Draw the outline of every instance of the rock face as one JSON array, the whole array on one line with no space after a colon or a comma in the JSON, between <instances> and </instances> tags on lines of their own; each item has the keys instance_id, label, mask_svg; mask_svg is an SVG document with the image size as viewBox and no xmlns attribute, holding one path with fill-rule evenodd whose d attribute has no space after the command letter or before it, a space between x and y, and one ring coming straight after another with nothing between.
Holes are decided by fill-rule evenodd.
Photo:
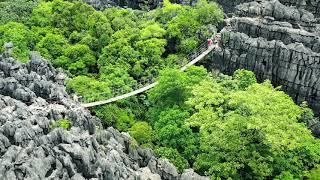
<instances>
[{"instance_id":1,"label":"rock face","mask_svg":"<svg viewBox=\"0 0 320 180\"><path fill-rule=\"evenodd\" d=\"M218 69L224 73L231 74L237 69L244 68L255 72L258 80L262 81L269 78L275 86L281 86L298 104L305 100L314 109L316 114L320 115L320 30L318 22L313 13L306 10L291 6L287 6L276 0L270 1L256 1L245 3L238 5L234 8L234 16L227 20L231 23L233 31L229 32L223 33L223 40L221 44L221 50L216 52L208 64L209 69ZM312 130L319 136L319 125L319 121L315 121L308 125L315 128Z\"/></svg>"},{"instance_id":2,"label":"rock face","mask_svg":"<svg viewBox=\"0 0 320 180\"><path fill-rule=\"evenodd\" d=\"M135 9L153 9L161 5L163 1L164 0L83 0L86 2L91 5L95 8L101 10L110 7L118 6L121 7L127 7ZM289 6L294 6L300 9L305 9L312 13L317 17L320 17L320 0L278 0L283 4ZM233 13L236 6L240 4L253 1L254 0L218 0L215 2L218 2L223 8L226 13ZM187 5L194 5L199 1L197 0L170 0L170 2L175 3ZM211 1L213 0L209 0L207 1ZM262 0L257 0L260 1Z\"/></svg>"},{"instance_id":3,"label":"rock face","mask_svg":"<svg viewBox=\"0 0 320 180\"><path fill-rule=\"evenodd\" d=\"M33 52L30 63L24 64L18 63L13 59L0 56L0 175L0 180L27 179L37 180L48 179L65 179L80 180L85 179L122 180L153 180L168 179L179 180L191 173L193 179L203 178L188 170L181 174L178 173L176 168L166 160L157 159L152 150L136 147L131 144L132 138L126 133L121 133L111 127L107 129L101 129L100 120L92 116L89 111L81 107L79 103L71 100L65 90L60 78L59 72L37 54ZM72 122L72 127L69 131L59 128L52 129L50 125L54 122L63 118L68 119Z\"/></svg>"},{"instance_id":4,"label":"rock face","mask_svg":"<svg viewBox=\"0 0 320 180\"><path fill-rule=\"evenodd\" d=\"M155 9L155 8L160 6L163 4L163 0L85 0L83 1L94 7L95 9L102 10L106 8L113 7L125 7L135 9L141 9L146 10ZM172 3L176 3L186 5L195 5L197 2L197 0L171 0Z\"/></svg>"},{"instance_id":5,"label":"rock face","mask_svg":"<svg viewBox=\"0 0 320 180\"><path fill-rule=\"evenodd\" d=\"M280 2L281 3L287 6L287 7L294 6L300 9L304 9L307 10L312 13L317 17L320 17L320 0L279 0ZM225 12L228 13L233 13L234 11L234 9L237 5L249 2L251 2L254 0L217 0L218 3L223 7ZM259 2L263 0L258 0ZM269 0L271 1L273 0Z\"/></svg>"},{"instance_id":6,"label":"rock face","mask_svg":"<svg viewBox=\"0 0 320 180\"><path fill-rule=\"evenodd\" d=\"M122 7L126 7L136 9L153 9L159 5L161 0L85 0L83 1L94 7L95 9L102 10L109 7L115 7L117 6Z\"/></svg>"}]
</instances>

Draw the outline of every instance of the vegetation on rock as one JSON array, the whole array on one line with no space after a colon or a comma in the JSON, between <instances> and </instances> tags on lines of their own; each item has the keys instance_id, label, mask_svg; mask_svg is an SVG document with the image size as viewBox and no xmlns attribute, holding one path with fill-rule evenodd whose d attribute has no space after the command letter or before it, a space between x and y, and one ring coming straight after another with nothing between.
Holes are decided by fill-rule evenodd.
<instances>
[{"instance_id":1,"label":"vegetation on rock","mask_svg":"<svg viewBox=\"0 0 320 180\"><path fill-rule=\"evenodd\" d=\"M72 124L72 123L70 120L66 119L61 119L59 120L58 120L52 123L50 126L51 129L56 128L60 128L68 130L71 128Z\"/></svg>"}]
</instances>

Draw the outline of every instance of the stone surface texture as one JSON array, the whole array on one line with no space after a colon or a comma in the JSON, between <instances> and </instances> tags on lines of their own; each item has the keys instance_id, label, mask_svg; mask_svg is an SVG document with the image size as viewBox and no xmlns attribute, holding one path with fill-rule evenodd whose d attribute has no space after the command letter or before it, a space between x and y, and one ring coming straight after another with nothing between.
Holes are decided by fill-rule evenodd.
<instances>
[{"instance_id":1,"label":"stone surface texture","mask_svg":"<svg viewBox=\"0 0 320 180\"><path fill-rule=\"evenodd\" d=\"M85 179L98 180L157 180L164 179L179 180L186 176L192 179L203 178L189 170L179 174L176 168L166 160L158 159L152 150L140 148L132 145L132 138L126 133L122 133L111 127L102 130L99 119L92 116L88 110L80 106L79 102L75 102L69 97L61 80L61 71L56 70L37 53L32 53L30 62L26 64L19 63L12 58L6 58L0 55L0 180L18 180L27 179L38 180L49 179L80 180ZM72 121L72 127L69 131L59 128L49 127L53 122L64 118Z\"/></svg>"}]
</instances>

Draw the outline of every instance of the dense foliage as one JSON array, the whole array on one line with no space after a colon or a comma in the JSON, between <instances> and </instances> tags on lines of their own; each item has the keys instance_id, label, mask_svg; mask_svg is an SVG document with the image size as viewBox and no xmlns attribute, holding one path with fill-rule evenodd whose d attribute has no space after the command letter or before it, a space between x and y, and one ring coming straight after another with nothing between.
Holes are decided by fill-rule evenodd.
<instances>
[{"instance_id":1,"label":"dense foliage","mask_svg":"<svg viewBox=\"0 0 320 180\"><path fill-rule=\"evenodd\" d=\"M210 176L214 179L219 178L244 179L277 178L281 179L300 178L307 176L309 170L317 167L320 162L320 141L314 138L304 123L299 123L304 117L306 111L304 107L297 106L288 95L273 88L269 81L257 85L254 73L243 70L239 70L235 72L233 77L225 76L209 76L198 68L193 68L184 73L173 70L166 70L159 79L160 84L149 93L149 98L152 103L149 113L155 132L157 151L160 155L169 159L179 168L185 168L185 160L199 173ZM310 176L314 177L318 170L313 170Z\"/></svg>"},{"instance_id":2,"label":"dense foliage","mask_svg":"<svg viewBox=\"0 0 320 180\"><path fill-rule=\"evenodd\" d=\"M92 108L93 113L101 119L104 126L115 126L118 130L129 132L142 147L153 148L158 155L171 161L180 171L190 167L195 169L198 173L217 179L298 179L305 177L315 179L319 176L320 142L313 137L304 124L314 117L312 112L304 102L301 107L294 104L289 96L274 88L268 81L258 85L254 73L244 70L237 70L233 76L213 75L209 73L202 67L191 67L185 73L176 69L186 62L185 56L202 42L215 33L215 27L223 18L223 13L217 4L202 0L194 7L172 4L168 0L164 0L164 7L147 12L127 9L109 8L101 12L78 0L44 0L40 1L22 0L5 1L0 0L0 46L9 41L14 43L13 55L21 61L27 61L29 52L34 50L38 51L57 67L62 67L72 78L67 82L68 90L81 96L81 101L90 102L108 98L131 91L156 78L159 83L154 89L145 94L130 98L108 105ZM51 127L72 128L69 120L62 119L54 123Z\"/></svg>"},{"instance_id":3,"label":"dense foliage","mask_svg":"<svg viewBox=\"0 0 320 180\"><path fill-rule=\"evenodd\" d=\"M11 21L19 22L23 22L26 23L32 12L33 8L37 6L39 1L37 0L0 0L0 24L4 24Z\"/></svg>"},{"instance_id":4,"label":"dense foliage","mask_svg":"<svg viewBox=\"0 0 320 180\"><path fill-rule=\"evenodd\" d=\"M72 78L68 83L68 88L81 96L83 101L89 102L132 91L147 82L158 76L160 70L166 67L174 67L186 62L183 57L201 42L207 38L209 33L213 33L210 28L205 28L210 24L216 24L223 19L223 15L217 4L202 1L195 7L172 4L167 0L164 1L164 7L148 12L115 8L111 8L101 12L96 10L79 0L45 0L41 1L22 0L18 2L4 1L2 10L6 10L7 6L24 6L24 19L10 19L11 22L3 21L0 25L1 47L6 42L10 41L14 43L13 55L23 61L27 61L29 52L33 50L39 51L44 57L52 62L57 67L61 67L69 72ZM144 118L140 111L145 105L133 103L142 101L136 98L132 98L128 101L119 103L116 107L102 107L94 110L98 116L106 121L105 125L120 125L127 130L131 125L127 127L119 120L123 119L127 123L134 117L138 119ZM114 110L112 115L103 110L117 108L121 106L121 110ZM116 120L104 119L110 117L123 117ZM11 17L10 12L6 12L2 17ZM130 103L131 108L122 108ZM10 9L15 12L14 8Z\"/></svg>"}]
</instances>

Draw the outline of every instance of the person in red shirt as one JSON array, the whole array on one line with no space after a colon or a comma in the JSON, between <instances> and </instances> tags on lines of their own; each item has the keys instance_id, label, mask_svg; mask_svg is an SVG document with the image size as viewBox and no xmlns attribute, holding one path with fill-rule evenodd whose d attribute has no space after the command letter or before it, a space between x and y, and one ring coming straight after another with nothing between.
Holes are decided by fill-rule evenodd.
<instances>
[{"instance_id":1,"label":"person in red shirt","mask_svg":"<svg viewBox=\"0 0 320 180\"><path fill-rule=\"evenodd\" d=\"M214 45L213 44L213 40L212 39L208 39L207 42L208 46Z\"/></svg>"}]
</instances>

